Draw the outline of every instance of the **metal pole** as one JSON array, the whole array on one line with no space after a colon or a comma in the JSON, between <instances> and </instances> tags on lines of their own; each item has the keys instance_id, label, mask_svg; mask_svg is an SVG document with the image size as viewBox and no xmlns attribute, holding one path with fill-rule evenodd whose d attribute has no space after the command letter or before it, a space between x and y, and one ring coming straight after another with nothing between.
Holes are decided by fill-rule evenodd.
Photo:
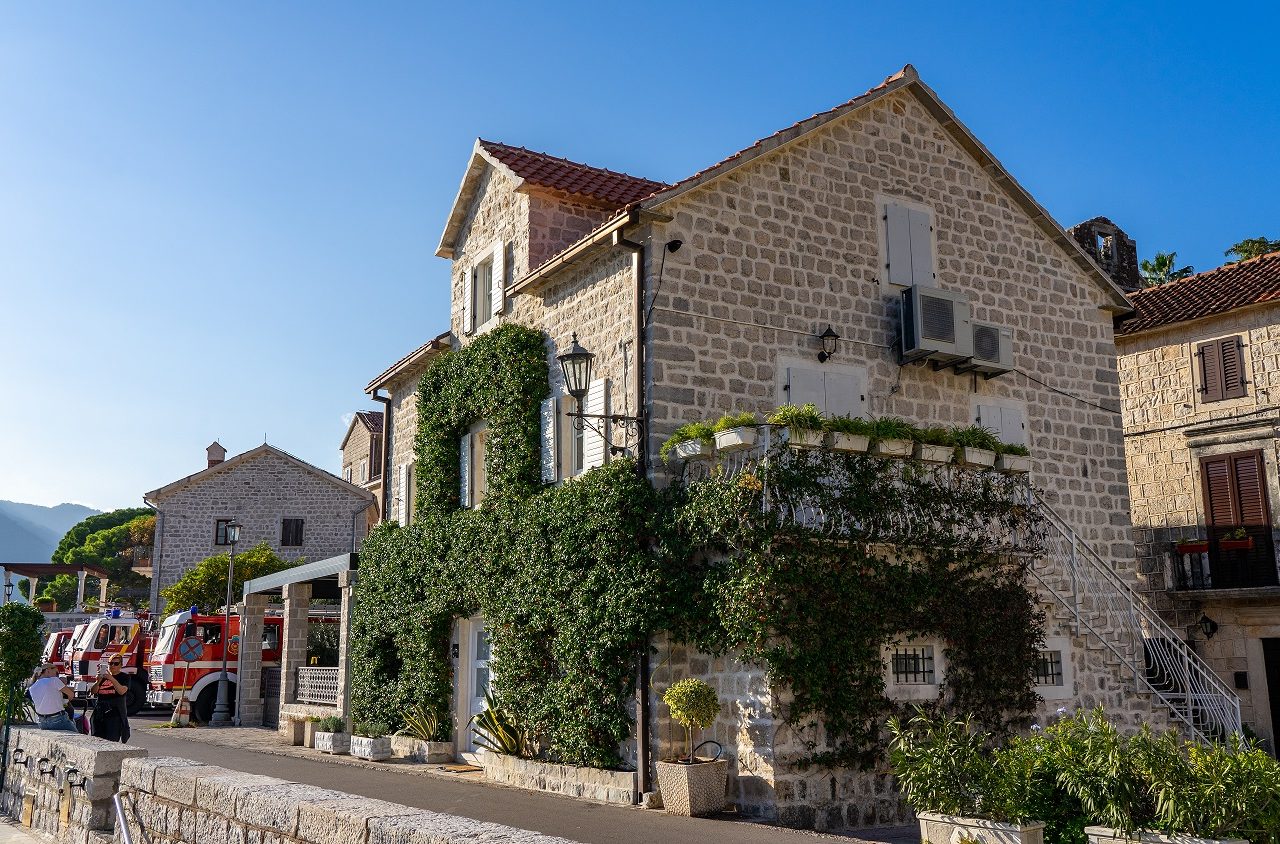
<instances>
[{"instance_id":1,"label":"metal pole","mask_svg":"<svg viewBox=\"0 0 1280 844\"><path fill-rule=\"evenodd\" d=\"M113 796L113 803L123 844L134 844L134 840L128 825L127 815L121 798L121 794L118 793Z\"/></svg>"},{"instance_id":2,"label":"metal pole","mask_svg":"<svg viewBox=\"0 0 1280 844\"><path fill-rule=\"evenodd\" d=\"M231 725L229 693L229 680L227 671L229 650L231 638L230 631L230 622L234 565L235 542L232 541L229 559L226 600L224 611L224 625L222 639L222 666L219 680L216 705L209 726L223 727Z\"/></svg>"}]
</instances>

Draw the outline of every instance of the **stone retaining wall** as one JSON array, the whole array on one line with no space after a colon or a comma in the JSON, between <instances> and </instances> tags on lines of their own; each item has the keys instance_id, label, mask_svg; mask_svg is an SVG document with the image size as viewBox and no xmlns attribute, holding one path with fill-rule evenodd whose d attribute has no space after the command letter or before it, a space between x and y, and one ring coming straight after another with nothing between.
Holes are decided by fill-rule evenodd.
<instances>
[{"instance_id":1,"label":"stone retaining wall","mask_svg":"<svg viewBox=\"0 0 1280 844\"><path fill-rule=\"evenodd\" d=\"M484 759L484 775L486 779L533 790L545 791L616 804L630 805L634 802L635 772L608 770L551 763L486 752Z\"/></svg>"}]
</instances>

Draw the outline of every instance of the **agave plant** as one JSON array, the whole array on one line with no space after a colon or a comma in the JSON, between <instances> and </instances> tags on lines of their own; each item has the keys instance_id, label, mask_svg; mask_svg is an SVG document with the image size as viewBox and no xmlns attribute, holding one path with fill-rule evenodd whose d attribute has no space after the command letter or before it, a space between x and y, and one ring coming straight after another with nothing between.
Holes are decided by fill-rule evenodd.
<instances>
[{"instance_id":1,"label":"agave plant","mask_svg":"<svg viewBox=\"0 0 1280 844\"><path fill-rule=\"evenodd\" d=\"M532 740L527 731L518 726L510 714L503 708L490 691L486 695L486 709L471 718L471 722L474 726L476 745L496 753L527 758L535 755Z\"/></svg>"},{"instance_id":2,"label":"agave plant","mask_svg":"<svg viewBox=\"0 0 1280 844\"><path fill-rule=\"evenodd\" d=\"M423 704L419 704L401 714L406 726L398 731L395 735L405 735L421 741L429 742L434 740L439 724L439 717Z\"/></svg>"}]
</instances>

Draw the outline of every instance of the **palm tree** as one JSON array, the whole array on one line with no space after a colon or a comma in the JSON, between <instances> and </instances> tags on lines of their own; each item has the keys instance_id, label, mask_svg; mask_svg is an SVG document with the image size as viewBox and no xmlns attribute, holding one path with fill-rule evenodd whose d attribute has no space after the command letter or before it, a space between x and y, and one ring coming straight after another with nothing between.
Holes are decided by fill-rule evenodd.
<instances>
[{"instance_id":1,"label":"palm tree","mask_svg":"<svg viewBox=\"0 0 1280 844\"><path fill-rule=\"evenodd\" d=\"M1174 270L1177 252L1157 252L1153 260L1144 260L1139 263L1144 286L1151 287L1186 278L1194 274L1194 269L1190 265Z\"/></svg>"}]
</instances>

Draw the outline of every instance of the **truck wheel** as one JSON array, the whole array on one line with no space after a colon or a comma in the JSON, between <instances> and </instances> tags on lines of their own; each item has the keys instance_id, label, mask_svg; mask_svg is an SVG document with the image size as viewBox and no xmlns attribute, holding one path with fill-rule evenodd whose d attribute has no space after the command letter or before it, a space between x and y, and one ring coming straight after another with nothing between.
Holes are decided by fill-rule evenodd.
<instances>
[{"instance_id":1,"label":"truck wheel","mask_svg":"<svg viewBox=\"0 0 1280 844\"><path fill-rule=\"evenodd\" d=\"M139 713L146 706L146 687L144 683L135 677L129 682L126 697L126 704L127 714L131 717Z\"/></svg>"},{"instance_id":2,"label":"truck wheel","mask_svg":"<svg viewBox=\"0 0 1280 844\"><path fill-rule=\"evenodd\" d=\"M209 723L212 719L217 700L218 684L215 682L206 687L200 694L192 706L192 714L195 719L205 724ZM228 683L228 689L229 699L232 715L235 715L235 707L236 683Z\"/></svg>"}]
</instances>

